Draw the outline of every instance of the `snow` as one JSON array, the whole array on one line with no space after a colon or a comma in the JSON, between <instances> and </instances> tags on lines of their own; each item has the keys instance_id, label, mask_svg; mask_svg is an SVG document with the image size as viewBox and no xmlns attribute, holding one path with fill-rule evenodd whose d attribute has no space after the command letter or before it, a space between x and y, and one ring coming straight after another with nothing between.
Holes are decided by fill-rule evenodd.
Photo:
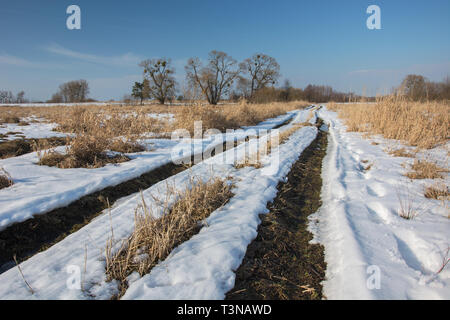
<instances>
[{"instance_id":1,"label":"snow","mask_svg":"<svg viewBox=\"0 0 450 320\"><path fill-rule=\"evenodd\" d=\"M241 263L248 245L256 236L257 227L260 222L258 214L267 212L266 203L274 198L277 192L277 183L283 179L301 153L311 142L318 132L315 127L307 126L295 132L286 143L280 146L279 152L273 152L264 159L265 166L260 169L249 167L238 170L225 159L232 159L235 153L240 160L245 156L247 146L258 144L256 139L208 159L143 191L142 194L148 206L152 206L156 219L161 212L161 205L152 197L164 198L168 188L172 186L180 190L186 187L192 177L207 180L215 176L222 177L232 177L236 184L233 190L235 196L224 206L211 214L201 232L173 250L167 259L156 266L151 273L141 278L135 274L130 276L131 285L124 298L146 299L150 298L159 299L221 299L234 285L234 271ZM120 240L129 236L133 229L134 211L140 200L141 194L135 194L119 201L111 209L110 214L106 211L80 230L70 235L55 245L20 264L24 276L36 293L31 294L16 268L11 269L0 275L0 299L105 299L109 299L117 290L117 282L105 283L105 267L104 248L110 236L111 226L114 233L114 239ZM75 269L82 270L84 290L72 289L67 285L74 275L67 272ZM294 113L294 123L301 118L299 111ZM286 130L293 125L289 124L281 130ZM262 136L263 141L269 136Z\"/></svg>"},{"instance_id":2,"label":"snow","mask_svg":"<svg viewBox=\"0 0 450 320\"><path fill-rule=\"evenodd\" d=\"M80 168L72 169L62 169L54 167L42 166L37 165L38 159L36 152L17 157L0 160L0 164L11 176L14 182L13 186L0 190L0 230L15 222L20 222L30 218L35 214L41 214L66 205L86 195L140 176L144 173L173 161L183 158L191 153L191 143L195 151L201 152L202 148L207 149L222 145L222 141L232 140L236 138L243 139L247 134L261 130L272 128L279 124L296 115L299 111L294 111L276 118L267 120L254 127L247 127L248 131L237 131L232 134L217 135L202 139L182 139L178 140L156 139L148 139L142 142L151 146L153 150L127 155L133 160L118 164L109 164L101 168L89 169ZM59 147L54 150L61 152L65 152L65 147Z\"/></svg>"},{"instance_id":3,"label":"snow","mask_svg":"<svg viewBox=\"0 0 450 320\"><path fill-rule=\"evenodd\" d=\"M324 294L329 299L450 299L450 271L448 267L438 274L449 246L450 222L447 208L441 201L424 199L423 190L432 180L410 180L405 177L404 162L412 163L413 159L394 157L385 152L392 142L380 137L368 138L359 133L348 132L335 113L324 108L313 112L322 118L328 126L329 138L328 151L323 163L322 208L310 217L309 228L314 235L313 242L324 244L327 265ZM238 170L228 160L235 154L239 160L258 143L256 139L208 159L143 191L142 195L157 219L162 214L161 206L154 197L165 198L168 188L185 189L192 177L206 181L213 177L230 177L235 183L233 190L235 195L227 204L210 215L199 233L177 247L148 274L141 277L135 272L128 278L130 285L122 299L223 299L227 291L234 287L235 273L242 261L248 245L256 236L260 220L258 216L268 212L266 204L276 196L278 183L284 180L292 165L317 134L316 127L306 126L296 131L278 150L263 158L263 168L246 167ZM105 246L113 229L116 246L133 231L134 211L140 201L141 195L135 194L116 201L109 214L106 210L83 228L67 237L55 245L20 264L24 276L35 292L31 294L16 267L0 275L0 299L107 299L117 292L117 282L105 282ZM26 211L36 205L42 213L54 204L60 205L94 189L113 184L170 161L171 149L178 148L176 154L184 150L190 140L171 141L152 138L156 150L133 155L133 160L116 166L112 165L97 169L60 169L31 166L36 156L32 154L1 161L0 164L11 170L20 191L13 192L14 187L0 191L0 208L18 202L22 209L10 209L7 213ZM294 124L308 120L309 109L295 112L262 124L256 128L270 128L292 116L292 123L279 129L287 130ZM400 202L409 200L418 214L414 219L407 220L399 216ZM82 279L84 290L72 289L69 282L76 274L67 271L80 270L76 279ZM447 151L443 148L430 151L432 157L443 158ZM198 139L193 142L201 146L208 139ZM450 177L447 173L443 182L448 185ZM28 192L27 197L17 199L23 192ZM258 141L265 141L269 136L261 136ZM22 217L9 215L12 220ZM371 144L375 139L379 144Z\"/></svg>"},{"instance_id":4,"label":"snow","mask_svg":"<svg viewBox=\"0 0 450 320\"><path fill-rule=\"evenodd\" d=\"M26 138L28 139L33 138L38 139L42 138L59 137L66 137L68 134L57 132L52 130L58 126L56 123L30 122L29 125L23 126L13 123L5 123L0 126L0 134L6 134L10 132L14 132L14 134L10 134L6 137L0 139L0 143L3 140L12 140ZM24 121L31 120L24 117Z\"/></svg>"},{"instance_id":5,"label":"snow","mask_svg":"<svg viewBox=\"0 0 450 320\"><path fill-rule=\"evenodd\" d=\"M450 299L450 272L449 267L437 275L449 246L450 222L445 206L440 201L426 199L423 195L424 186L432 182L428 180L409 180L403 175L407 171L401 164L406 161L412 162L413 159L393 157L384 151L389 142L377 137L378 145L371 144L372 139L364 139L360 133L347 132L335 113L322 108L318 113L329 125L329 144L323 167L322 208L311 219L310 228L315 234L315 241L324 245L327 265L326 278L324 282L324 294L329 299ZM413 220L407 220L399 216L400 201L407 202L409 198L418 215ZM448 174L444 183L449 184ZM369 171L364 169L371 165ZM376 279L380 280L378 288ZM376 277L379 269L379 278Z\"/></svg>"}]
</instances>

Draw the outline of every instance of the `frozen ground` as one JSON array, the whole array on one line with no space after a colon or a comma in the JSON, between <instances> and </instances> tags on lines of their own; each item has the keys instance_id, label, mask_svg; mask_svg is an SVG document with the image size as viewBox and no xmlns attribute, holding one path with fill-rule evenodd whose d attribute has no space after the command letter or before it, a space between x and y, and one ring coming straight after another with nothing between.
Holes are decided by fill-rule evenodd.
<instances>
[{"instance_id":1,"label":"frozen ground","mask_svg":"<svg viewBox=\"0 0 450 320\"><path fill-rule=\"evenodd\" d=\"M317 131L315 127L307 126L294 133L285 144L281 145L279 152L274 152L263 159L264 168L258 169L248 167L238 170L224 158L234 160L235 149L208 159L143 191L143 196L148 206L152 207L156 218L161 212L161 207L151 195L164 198L168 185L181 189L187 186L191 177L206 180L214 176L231 177L236 183L234 190L235 196L226 205L211 214L201 232L175 249L166 260L155 267L150 274L141 278L135 274L129 276L131 285L124 298L141 299L221 299L234 284L234 271L243 259L247 246L255 237L259 221L258 214L267 212L266 203L274 198L277 192L277 183L284 178L297 158L316 136ZM36 293L31 294L16 268L11 269L0 275L0 299L107 299L118 290L115 282L105 283L105 268L104 251L112 226L115 239L119 240L129 236L133 229L134 211L140 200L140 195L136 194L120 201L111 209L111 217L106 211L83 228L67 237L56 245L20 264L25 277ZM82 270L84 291L70 288L67 284L73 278L69 271L74 269ZM248 143L239 145L236 149L237 159L243 159L246 147L254 148L257 142L255 138ZM304 111L295 114L293 123L301 121ZM280 130L285 130L293 125L289 124ZM259 139L267 139L266 135Z\"/></svg>"},{"instance_id":2,"label":"frozen ground","mask_svg":"<svg viewBox=\"0 0 450 320\"><path fill-rule=\"evenodd\" d=\"M391 142L377 138L379 145L371 145L371 139L364 139L360 133L347 132L335 113L323 109L318 113L329 125L329 145L323 168L323 189L322 193L323 207L311 218L310 228L316 235L315 240L324 245L327 270L324 292L328 299L450 299L450 267L437 274L448 255L450 227L448 207L440 201L426 199L423 195L424 186L432 182L428 180L409 180L403 175L406 171L402 163L414 160L390 156L384 150ZM398 215L402 202L404 206L410 205L417 213L417 217L409 221ZM433 154L442 156L447 152L434 149ZM444 182L449 185L448 174Z\"/></svg>"}]
</instances>

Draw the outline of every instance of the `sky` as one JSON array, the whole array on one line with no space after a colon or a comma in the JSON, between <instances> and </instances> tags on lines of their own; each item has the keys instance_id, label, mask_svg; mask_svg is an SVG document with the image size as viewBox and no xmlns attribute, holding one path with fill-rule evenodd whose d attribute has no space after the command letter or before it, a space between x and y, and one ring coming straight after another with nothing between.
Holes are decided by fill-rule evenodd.
<instances>
[{"instance_id":1,"label":"sky","mask_svg":"<svg viewBox=\"0 0 450 320\"><path fill-rule=\"evenodd\" d=\"M176 79L182 84L185 77L184 65L189 57L197 57L205 61L210 50L221 50L240 62L258 52L267 54L275 58L281 66L280 86L286 78L296 87L304 87L309 84L331 85L336 90L371 95L387 93L409 73L421 74L433 81L440 81L450 74L450 0L370 0L337 0L238 0L192 0L102 1L57 0L21 1L0 0L0 90L9 90L15 93L24 90L28 99L46 101L57 91L60 83L83 78L89 82L92 98L100 100L119 99L130 93L133 82L142 80L142 70L137 64L147 58L166 57L171 59L176 71ZM69 30L66 25L68 5L77 4L81 10L81 30ZM381 30L368 30L366 22L370 15L366 11L369 5L379 5L381 12Z\"/></svg>"}]
</instances>

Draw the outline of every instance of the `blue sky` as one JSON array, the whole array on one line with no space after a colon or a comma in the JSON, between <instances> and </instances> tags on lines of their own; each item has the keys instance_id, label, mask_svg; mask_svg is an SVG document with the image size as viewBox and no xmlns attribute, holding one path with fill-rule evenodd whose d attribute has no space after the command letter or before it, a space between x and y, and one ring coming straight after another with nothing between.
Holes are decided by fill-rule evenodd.
<instances>
[{"instance_id":1,"label":"blue sky","mask_svg":"<svg viewBox=\"0 0 450 320\"><path fill-rule=\"evenodd\" d=\"M257 1L253 0L227 1L208 0L86 1L41 0L37 1L0 0L0 89L14 91L25 90L29 99L48 100L62 82L77 79L87 79L91 86L91 97L98 99L120 98L130 92L133 81L141 80L142 74L137 64L143 59L164 56L172 59L180 82L184 80L184 66L187 59L194 56L205 59L210 50L223 50L240 61L259 51L275 57L281 66L282 80L288 78L294 86L303 87L310 83L331 85L337 90L371 94L387 92L408 73L420 73L432 80L439 81L450 74L450 0L413 1L401 0L379 1L347 0L343 1L329 0L302 1L298 0ZM81 30L67 30L66 25L66 9L71 3L81 7ZM367 6L375 4L381 8L381 30L367 30Z\"/></svg>"}]
</instances>

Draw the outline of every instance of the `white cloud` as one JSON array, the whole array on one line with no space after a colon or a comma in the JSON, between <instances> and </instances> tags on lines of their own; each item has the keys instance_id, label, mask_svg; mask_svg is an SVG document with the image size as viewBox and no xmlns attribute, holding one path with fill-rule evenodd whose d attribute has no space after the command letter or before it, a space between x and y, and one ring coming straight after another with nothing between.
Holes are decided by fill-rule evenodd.
<instances>
[{"instance_id":1,"label":"white cloud","mask_svg":"<svg viewBox=\"0 0 450 320\"><path fill-rule=\"evenodd\" d=\"M14 56L6 54L1 54L0 57L0 64L15 65L13 66L27 67L36 66L35 64L25 59L24 59Z\"/></svg>"},{"instance_id":2,"label":"white cloud","mask_svg":"<svg viewBox=\"0 0 450 320\"><path fill-rule=\"evenodd\" d=\"M85 53L80 52L65 48L57 44L52 44L43 48L48 52L62 56L92 63L119 66L137 66L138 63L143 60L140 56L134 54L129 52L122 55L116 56L103 56Z\"/></svg>"}]
</instances>

